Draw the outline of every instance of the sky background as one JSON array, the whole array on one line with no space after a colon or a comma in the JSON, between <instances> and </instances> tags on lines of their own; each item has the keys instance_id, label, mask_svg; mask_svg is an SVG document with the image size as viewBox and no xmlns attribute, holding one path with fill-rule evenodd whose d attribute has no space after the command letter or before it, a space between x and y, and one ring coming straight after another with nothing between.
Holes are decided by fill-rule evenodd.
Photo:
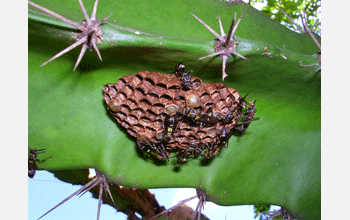
<instances>
[{"instance_id":1,"label":"sky background","mask_svg":"<svg viewBox=\"0 0 350 220\"><path fill-rule=\"evenodd\" d=\"M82 187L82 186L74 185L60 181L52 173L45 171L37 171L35 177L31 180L28 176L28 220L38 219L42 215L67 197ZM72 220L81 219L92 220L96 219L97 215L98 199L92 198L92 193L88 192L81 197L75 196L65 203L41 219L45 220ZM225 207L216 205L210 202L206 202L203 213L210 219L214 220L218 219L221 220L253 220L255 215L253 205L237 206L229 206ZM195 189L186 188L180 189L170 188L172 189L150 189L150 192L154 194L159 204L167 209L175 205L180 201L196 195ZM108 205L102 205L100 219L102 220L106 219L127 220L127 216L121 212L116 212L115 209ZM194 211L199 199L195 199L187 203ZM272 210L278 210L279 206L273 206Z\"/></svg>"}]
</instances>

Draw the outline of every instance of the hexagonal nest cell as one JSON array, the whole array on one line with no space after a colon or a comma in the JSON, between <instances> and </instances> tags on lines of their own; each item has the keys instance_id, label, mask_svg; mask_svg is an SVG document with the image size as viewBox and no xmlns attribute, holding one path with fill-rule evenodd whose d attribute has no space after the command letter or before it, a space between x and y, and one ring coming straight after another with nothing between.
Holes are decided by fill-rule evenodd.
<instances>
[{"instance_id":1,"label":"hexagonal nest cell","mask_svg":"<svg viewBox=\"0 0 350 220\"><path fill-rule=\"evenodd\" d=\"M238 91L221 83L204 82L197 77L192 76L182 77L189 73L179 70L173 74L163 74L156 72L140 71L136 75L132 74L119 78L115 84L105 84L104 89L104 97L109 111L115 120L132 136L137 138L137 143L140 149L146 152L148 156L154 156L159 159L164 160L173 157L178 157L177 163L184 163L190 157L196 157L200 155L206 158L215 157L222 148L227 146L227 142L234 129L246 130L256 111L254 102L246 103L244 98L240 97ZM176 152L176 156L171 156L170 152Z\"/></svg>"}]
</instances>

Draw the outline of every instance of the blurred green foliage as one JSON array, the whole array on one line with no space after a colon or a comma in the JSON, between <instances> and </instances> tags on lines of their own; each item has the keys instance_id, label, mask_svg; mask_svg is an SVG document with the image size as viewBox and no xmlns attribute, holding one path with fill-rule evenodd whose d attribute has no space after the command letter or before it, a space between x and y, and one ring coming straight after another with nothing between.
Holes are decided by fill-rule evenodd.
<instances>
[{"instance_id":1,"label":"blurred green foliage","mask_svg":"<svg viewBox=\"0 0 350 220\"><path fill-rule=\"evenodd\" d=\"M312 30L312 28L317 20L320 27L321 25L321 21L319 17L321 13L321 0L296 0L292 1L288 0L252 0L248 3L253 6L259 2L263 3L267 3L267 6L262 9L262 12L276 21L285 25L289 28L298 31L298 30L288 18L284 14L278 7L279 6L284 10L295 23L300 23L300 15L302 10L305 10L307 17L307 24L310 29L318 34L320 30Z\"/></svg>"}]
</instances>

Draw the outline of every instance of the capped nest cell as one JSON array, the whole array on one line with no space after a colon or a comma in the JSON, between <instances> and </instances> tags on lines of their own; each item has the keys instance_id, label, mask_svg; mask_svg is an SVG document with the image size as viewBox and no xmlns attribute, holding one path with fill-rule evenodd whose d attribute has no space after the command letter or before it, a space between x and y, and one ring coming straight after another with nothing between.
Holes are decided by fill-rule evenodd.
<instances>
[{"instance_id":1,"label":"capped nest cell","mask_svg":"<svg viewBox=\"0 0 350 220\"><path fill-rule=\"evenodd\" d=\"M139 71L136 75L132 74L119 78L115 84L105 84L104 89L104 97L109 111L113 117L131 136L136 137L139 148L148 154L162 160L171 158L170 152L175 152L179 163L185 162L187 158L201 155L206 158L211 158L216 156L223 146L227 147L227 142L234 129L246 130L256 111L254 102L246 103L236 90L221 83L204 82L197 77L189 76L189 72L185 73L183 64L178 64L174 74L162 74L158 72ZM239 119L242 123L236 123Z\"/></svg>"}]
</instances>

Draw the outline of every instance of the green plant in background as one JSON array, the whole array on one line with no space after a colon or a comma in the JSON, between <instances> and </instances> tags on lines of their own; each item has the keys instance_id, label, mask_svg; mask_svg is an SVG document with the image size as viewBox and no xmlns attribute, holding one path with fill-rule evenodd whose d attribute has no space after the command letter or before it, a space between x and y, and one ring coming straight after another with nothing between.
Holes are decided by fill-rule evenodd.
<instances>
[{"instance_id":1,"label":"green plant in background","mask_svg":"<svg viewBox=\"0 0 350 220\"><path fill-rule=\"evenodd\" d=\"M28 72L29 88L29 147L47 149L40 157L53 157L37 165L41 168L49 171L95 168L104 173L111 182L127 187L140 189L174 187L190 187L199 189L207 194L207 200L220 205L273 204L286 208L291 215L303 219L320 219L320 139L321 135L320 122L320 89L321 73L316 71L319 67L319 49L309 35L293 32L247 4L228 4L222 1L136 1L118 2L107 0L100 1L96 15L97 19L113 13L109 20L101 24L102 40L98 47L104 62L100 62L94 53L86 53L75 72L71 71L80 52L76 49L40 68L40 65L60 51L75 42L79 37L75 29L29 5ZM116 82L119 77L143 70L172 73L175 65L182 62L204 81L216 82L221 80L221 60L214 58L202 60L198 58L214 53L215 38L190 14L192 13L202 19L218 33L217 16L219 14L223 24L231 23L234 13L245 14L234 36L238 44L234 50L250 61L230 56L227 61L225 84L238 90L241 95L246 93L258 100L256 106L260 120L251 124L248 130L241 136L232 136L227 149L223 149L217 157L207 163L199 159L190 161L180 167L172 160L160 164L139 154L135 141L108 115L103 98L103 85ZM58 1L43 0L34 2L80 24L83 19L80 8L76 1L63 0ZM84 184L90 181L85 177L66 175L64 182ZM128 206L111 192L118 208ZM94 0L84 0L87 10L92 8Z\"/></svg>"},{"instance_id":2,"label":"green plant in background","mask_svg":"<svg viewBox=\"0 0 350 220\"><path fill-rule=\"evenodd\" d=\"M266 214L270 209L270 205L254 205L254 207L255 217L253 218L257 218L258 216L258 220L263 220Z\"/></svg>"},{"instance_id":3,"label":"green plant in background","mask_svg":"<svg viewBox=\"0 0 350 220\"><path fill-rule=\"evenodd\" d=\"M262 9L262 12L269 16L274 20L280 23L284 24L288 27L296 31L300 31L290 20L279 8L280 7L284 9L291 19L295 21L299 19L301 14L301 11L305 11L307 16L306 17L308 27L312 30L317 21L320 26L322 22L318 19L321 7L321 0L298 0L294 1L282 0L249 0L249 4L253 5L258 2L267 3L267 6ZM314 30L318 33L321 30Z\"/></svg>"}]
</instances>

